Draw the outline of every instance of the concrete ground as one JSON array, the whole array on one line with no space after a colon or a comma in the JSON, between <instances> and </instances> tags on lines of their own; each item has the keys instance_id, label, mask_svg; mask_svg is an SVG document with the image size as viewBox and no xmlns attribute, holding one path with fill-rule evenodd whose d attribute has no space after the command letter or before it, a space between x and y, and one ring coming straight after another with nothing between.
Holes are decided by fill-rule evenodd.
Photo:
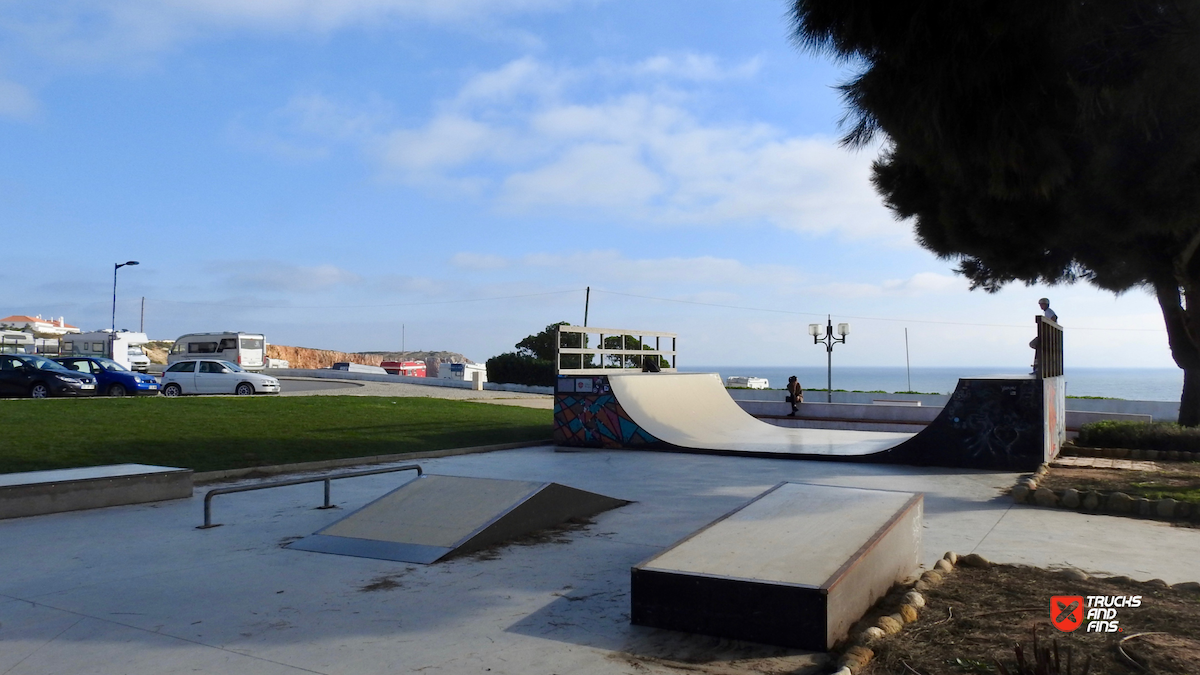
<instances>
[{"instance_id":1,"label":"concrete ground","mask_svg":"<svg viewBox=\"0 0 1200 675\"><path fill-rule=\"evenodd\" d=\"M334 511L316 510L322 499L320 483L215 497L213 508L218 528L201 531L203 487L189 499L0 521L0 674L11 675L60 673L154 675L185 673L293 674L462 673L684 673L788 672L821 661L819 655L629 625L629 568L782 480L925 492L924 561L928 567L946 550L978 553L993 560L1177 582L1198 580L1200 531L1155 522L1013 505L1003 494L1017 475L957 470L629 451L556 452L551 446L425 460L420 462L429 473L556 482L636 502L600 515L591 525L541 543L512 546L481 555L425 566L284 549L281 545L306 536L407 481L407 474L387 474L333 482Z\"/></svg>"}]
</instances>

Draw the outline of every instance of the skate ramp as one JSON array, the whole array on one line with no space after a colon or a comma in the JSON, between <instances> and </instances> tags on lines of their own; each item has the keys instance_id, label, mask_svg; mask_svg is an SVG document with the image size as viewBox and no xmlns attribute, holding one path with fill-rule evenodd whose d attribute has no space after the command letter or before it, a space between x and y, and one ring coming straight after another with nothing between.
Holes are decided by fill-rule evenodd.
<instances>
[{"instance_id":1,"label":"skate ramp","mask_svg":"<svg viewBox=\"0 0 1200 675\"><path fill-rule=\"evenodd\" d=\"M608 376L612 393L631 419L657 439L668 444L689 449L771 455L788 454L832 456L864 456L884 451L912 438L914 434L908 433L786 428L762 422L743 411L729 395L717 373L695 373L649 374L631 373Z\"/></svg>"},{"instance_id":2,"label":"skate ramp","mask_svg":"<svg viewBox=\"0 0 1200 675\"><path fill-rule=\"evenodd\" d=\"M452 557L471 553L520 536L625 505L629 502L554 483L432 475L425 474L310 536L288 545L291 549L426 564Z\"/></svg>"}]
</instances>

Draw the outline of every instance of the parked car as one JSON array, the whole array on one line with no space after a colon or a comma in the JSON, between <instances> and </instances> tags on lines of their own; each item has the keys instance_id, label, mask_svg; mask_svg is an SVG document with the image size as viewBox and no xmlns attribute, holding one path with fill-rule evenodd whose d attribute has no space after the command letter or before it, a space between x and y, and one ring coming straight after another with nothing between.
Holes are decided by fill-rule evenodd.
<instances>
[{"instance_id":1,"label":"parked car","mask_svg":"<svg viewBox=\"0 0 1200 675\"><path fill-rule=\"evenodd\" d=\"M97 394L120 397L120 396L146 394L155 395L160 391L157 379L149 375L133 372L111 359L100 357L59 357L52 359L70 370L93 375L97 382Z\"/></svg>"},{"instance_id":2,"label":"parked car","mask_svg":"<svg viewBox=\"0 0 1200 675\"><path fill-rule=\"evenodd\" d=\"M173 397L190 394L226 394L249 395L257 393L280 393L279 381L272 377L246 371L234 363L220 360L188 360L178 362L167 368L162 377L161 384L161 392L164 396Z\"/></svg>"},{"instance_id":3,"label":"parked car","mask_svg":"<svg viewBox=\"0 0 1200 675\"><path fill-rule=\"evenodd\" d=\"M96 393L97 383L95 378L88 374L69 370L50 359L41 356L22 354L0 354L0 396L29 396L33 398L45 398L51 396L90 396Z\"/></svg>"}]
</instances>

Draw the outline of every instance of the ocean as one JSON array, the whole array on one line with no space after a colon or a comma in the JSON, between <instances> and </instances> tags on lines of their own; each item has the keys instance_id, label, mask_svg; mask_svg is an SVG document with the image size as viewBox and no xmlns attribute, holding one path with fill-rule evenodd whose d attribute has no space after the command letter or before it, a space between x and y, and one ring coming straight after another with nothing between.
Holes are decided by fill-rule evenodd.
<instances>
[{"instance_id":1,"label":"ocean","mask_svg":"<svg viewBox=\"0 0 1200 675\"><path fill-rule=\"evenodd\" d=\"M1159 369L1113 368L1074 368L1065 370L1067 396L1116 398L1117 399L1179 402L1183 381L1183 371L1177 368ZM949 394L953 391L959 378L964 377L1029 373L1028 369L925 367L911 368L911 388L907 370L902 367L839 367L835 364L832 372L833 390L898 392L911 390L923 393ZM729 376L745 376L768 378L771 388L784 389L789 375L796 375L805 389L825 389L827 374L826 367L726 366L680 367L680 372L718 372L723 379Z\"/></svg>"}]
</instances>

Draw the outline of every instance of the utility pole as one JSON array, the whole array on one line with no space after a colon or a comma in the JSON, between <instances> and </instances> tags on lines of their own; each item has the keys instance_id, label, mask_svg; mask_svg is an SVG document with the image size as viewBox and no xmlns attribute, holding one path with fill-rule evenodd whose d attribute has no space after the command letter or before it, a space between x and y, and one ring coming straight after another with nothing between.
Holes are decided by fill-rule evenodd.
<instances>
[{"instance_id":1,"label":"utility pole","mask_svg":"<svg viewBox=\"0 0 1200 675\"><path fill-rule=\"evenodd\" d=\"M145 298L144 295L141 299L141 314L139 328L139 333L144 333L144 325L145 303Z\"/></svg>"},{"instance_id":2,"label":"utility pole","mask_svg":"<svg viewBox=\"0 0 1200 675\"><path fill-rule=\"evenodd\" d=\"M587 328L588 322L588 313L590 302L590 286L586 287L585 304L585 312L583 326Z\"/></svg>"}]
</instances>

